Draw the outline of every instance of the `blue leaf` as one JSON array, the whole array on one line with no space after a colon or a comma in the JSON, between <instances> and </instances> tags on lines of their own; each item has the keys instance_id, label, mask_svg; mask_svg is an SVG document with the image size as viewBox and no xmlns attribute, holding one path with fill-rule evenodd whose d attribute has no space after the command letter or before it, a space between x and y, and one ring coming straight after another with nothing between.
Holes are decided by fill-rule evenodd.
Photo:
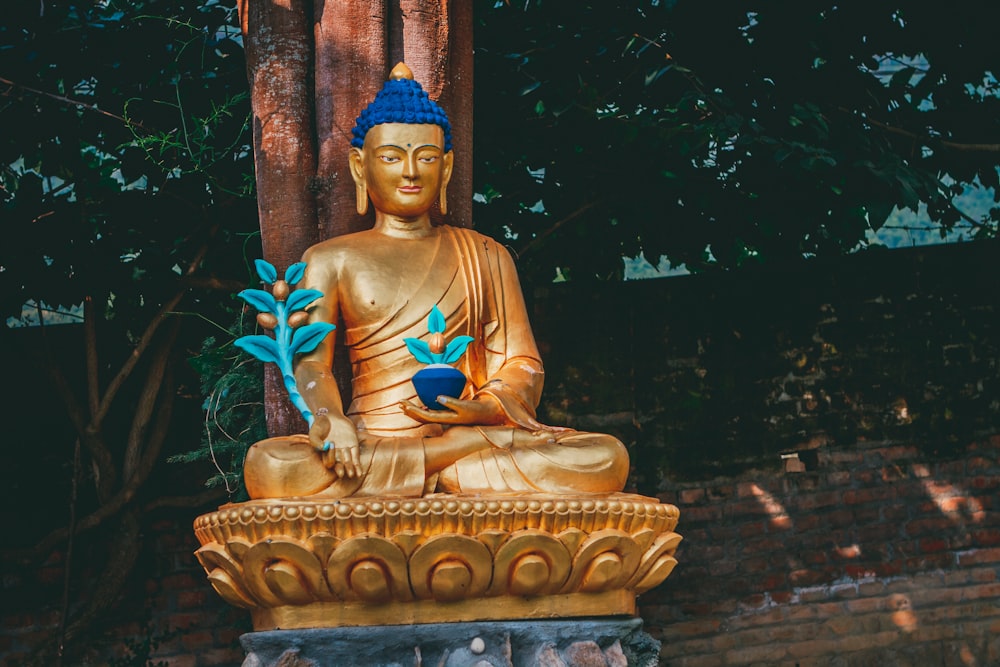
<instances>
[{"instance_id":1,"label":"blue leaf","mask_svg":"<svg viewBox=\"0 0 1000 667\"><path fill-rule=\"evenodd\" d=\"M322 322L317 322L299 328L294 331L290 345L290 351L292 355L312 352L327 335L336 328L333 324Z\"/></svg>"},{"instance_id":2,"label":"blue leaf","mask_svg":"<svg viewBox=\"0 0 1000 667\"><path fill-rule=\"evenodd\" d=\"M255 267L260 278L267 284L273 284L277 278L277 273L275 267L270 263L262 259L257 259L255 262Z\"/></svg>"},{"instance_id":3,"label":"blue leaf","mask_svg":"<svg viewBox=\"0 0 1000 667\"><path fill-rule=\"evenodd\" d=\"M470 336L458 336L447 345L443 357L443 363L451 364L458 360L466 350L467 346L475 339Z\"/></svg>"},{"instance_id":4,"label":"blue leaf","mask_svg":"<svg viewBox=\"0 0 1000 667\"><path fill-rule=\"evenodd\" d=\"M272 294L266 291L257 289L245 289L237 295L249 304L261 312L272 313L276 313L277 307L277 303Z\"/></svg>"},{"instance_id":5,"label":"blue leaf","mask_svg":"<svg viewBox=\"0 0 1000 667\"><path fill-rule=\"evenodd\" d=\"M290 285L295 285L302 279L306 265L304 262L299 262L289 266L286 271L285 276L286 282Z\"/></svg>"},{"instance_id":6,"label":"blue leaf","mask_svg":"<svg viewBox=\"0 0 1000 667\"><path fill-rule=\"evenodd\" d=\"M434 305L428 317L428 329L430 333L443 333L446 327L446 323L444 315L436 305Z\"/></svg>"},{"instance_id":7,"label":"blue leaf","mask_svg":"<svg viewBox=\"0 0 1000 667\"><path fill-rule=\"evenodd\" d=\"M412 355L420 362L426 364L435 363L435 359L427 342L416 338L404 338L404 342Z\"/></svg>"},{"instance_id":8,"label":"blue leaf","mask_svg":"<svg viewBox=\"0 0 1000 667\"><path fill-rule=\"evenodd\" d=\"M279 351L277 343L267 335L251 335L239 338L234 341L234 345L244 350L256 358L264 362L278 363L279 359Z\"/></svg>"},{"instance_id":9,"label":"blue leaf","mask_svg":"<svg viewBox=\"0 0 1000 667\"><path fill-rule=\"evenodd\" d=\"M288 312L293 312L304 309L315 300L323 296L321 291L309 289L296 289L291 293L286 302Z\"/></svg>"}]
</instances>

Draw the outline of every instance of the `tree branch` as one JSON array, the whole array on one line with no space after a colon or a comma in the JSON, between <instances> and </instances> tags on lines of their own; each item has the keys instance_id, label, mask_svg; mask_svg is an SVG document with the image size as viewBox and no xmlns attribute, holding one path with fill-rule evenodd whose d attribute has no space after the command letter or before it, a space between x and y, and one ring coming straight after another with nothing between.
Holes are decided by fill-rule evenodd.
<instances>
[{"instance_id":1,"label":"tree branch","mask_svg":"<svg viewBox=\"0 0 1000 667\"><path fill-rule=\"evenodd\" d=\"M61 369L55 362L56 356L51 352L46 334L45 327L41 327L41 336L46 353L40 356L39 364L47 373L55 391L62 399L66 413L73 425L81 442L86 448L94 463L98 497L103 500L110 497L116 478L116 470L111 452L104 442L99 431L88 418L85 409L81 406Z\"/></svg>"},{"instance_id":2,"label":"tree branch","mask_svg":"<svg viewBox=\"0 0 1000 667\"><path fill-rule=\"evenodd\" d=\"M535 237L518 252L518 257L527 253L539 244L543 240L563 226L581 215L598 204L600 201L593 201L582 206L553 224L547 229Z\"/></svg>"},{"instance_id":3,"label":"tree branch","mask_svg":"<svg viewBox=\"0 0 1000 667\"><path fill-rule=\"evenodd\" d=\"M0 76L0 83L11 87L1 94L5 97L9 97L11 89L15 88L58 101L82 109L103 115L113 119L119 121L128 126L146 129L140 124L131 122L125 118L99 108L96 105L90 104L64 96L26 86Z\"/></svg>"},{"instance_id":4,"label":"tree branch","mask_svg":"<svg viewBox=\"0 0 1000 667\"><path fill-rule=\"evenodd\" d=\"M147 326L129 357L109 384L100 404L95 420L99 423L107 413L118 391L134 369L140 357L149 346L156 331L171 313L186 293L186 289L181 289L172 298L165 302ZM215 224L209 232L208 238L192 259L187 268L183 277L188 278L196 271L207 253L210 239L215 236L219 227Z\"/></svg>"},{"instance_id":5,"label":"tree branch","mask_svg":"<svg viewBox=\"0 0 1000 667\"><path fill-rule=\"evenodd\" d=\"M99 374L99 367L97 353L96 328L94 307L92 297L88 295L84 299L83 309L84 313L84 324L87 379L87 395L90 418L94 419L98 411L100 395L98 380Z\"/></svg>"},{"instance_id":6,"label":"tree branch","mask_svg":"<svg viewBox=\"0 0 1000 667\"><path fill-rule=\"evenodd\" d=\"M189 496L178 496L160 497L153 500L146 504L143 508L144 511L151 511L163 508L196 508L215 504L218 500L223 500L229 496L224 488L212 488L195 495Z\"/></svg>"},{"instance_id":7,"label":"tree branch","mask_svg":"<svg viewBox=\"0 0 1000 667\"><path fill-rule=\"evenodd\" d=\"M862 120L888 133L903 137L930 145L945 148L956 151L988 153L1000 153L1000 143L967 143L951 141L930 136L926 134L920 134L881 122L869 116L865 116ZM855 115L855 111L842 107L838 107L839 110L850 115Z\"/></svg>"},{"instance_id":8,"label":"tree branch","mask_svg":"<svg viewBox=\"0 0 1000 667\"><path fill-rule=\"evenodd\" d=\"M127 440L122 466L122 478L128 480L135 474L138 463L143 454L143 443L147 444L147 450L150 443L146 441L146 436L160 390L163 386L167 363L180 328L180 320L175 318L171 323L165 337L158 345L146 375L134 413ZM174 396L166 394L163 400L172 403ZM152 438L158 437L154 430Z\"/></svg>"}]
</instances>

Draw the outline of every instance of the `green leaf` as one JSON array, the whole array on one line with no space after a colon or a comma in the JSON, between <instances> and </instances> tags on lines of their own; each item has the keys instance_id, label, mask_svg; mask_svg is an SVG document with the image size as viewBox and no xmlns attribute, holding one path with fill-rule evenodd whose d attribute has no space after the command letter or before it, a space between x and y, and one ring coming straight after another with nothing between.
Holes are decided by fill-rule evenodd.
<instances>
[{"instance_id":1,"label":"green leaf","mask_svg":"<svg viewBox=\"0 0 1000 667\"><path fill-rule=\"evenodd\" d=\"M256 358L266 363L278 363L280 355L278 346L276 342L268 336L264 335L252 335L239 338L234 341L234 345L244 350Z\"/></svg>"},{"instance_id":2,"label":"green leaf","mask_svg":"<svg viewBox=\"0 0 1000 667\"><path fill-rule=\"evenodd\" d=\"M894 207L893 203L888 201L875 201L866 204L868 223L874 230L880 229L893 211Z\"/></svg>"},{"instance_id":3,"label":"green leaf","mask_svg":"<svg viewBox=\"0 0 1000 667\"><path fill-rule=\"evenodd\" d=\"M254 289L246 289L236 295L261 312L272 313L276 313L277 307L277 303L273 295L264 290Z\"/></svg>"},{"instance_id":4,"label":"green leaf","mask_svg":"<svg viewBox=\"0 0 1000 667\"><path fill-rule=\"evenodd\" d=\"M293 312L304 309L310 304L324 295L321 291L312 289L295 289L289 296L286 303L289 312Z\"/></svg>"},{"instance_id":5,"label":"green leaf","mask_svg":"<svg viewBox=\"0 0 1000 667\"><path fill-rule=\"evenodd\" d=\"M290 285L296 285L303 277L306 266L306 262L299 262L291 265L287 268L285 275L285 281Z\"/></svg>"},{"instance_id":6,"label":"green leaf","mask_svg":"<svg viewBox=\"0 0 1000 667\"><path fill-rule=\"evenodd\" d=\"M529 94L541 86L541 81L536 81L521 88L519 92L520 96L525 96Z\"/></svg>"},{"instance_id":7,"label":"green leaf","mask_svg":"<svg viewBox=\"0 0 1000 667\"><path fill-rule=\"evenodd\" d=\"M327 335L336 328L333 324L322 322L317 322L296 329L293 334L289 349L292 355L312 352Z\"/></svg>"},{"instance_id":8,"label":"green leaf","mask_svg":"<svg viewBox=\"0 0 1000 667\"><path fill-rule=\"evenodd\" d=\"M404 338L404 342L412 355L420 362L426 364L435 363L434 355L431 353L429 345L425 341L415 338Z\"/></svg>"},{"instance_id":9,"label":"green leaf","mask_svg":"<svg viewBox=\"0 0 1000 667\"><path fill-rule=\"evenodd\" d=\"M444 333L446 326L446 321L444 315L436 305L434 305L428 317L428 331L431 333Z\"/></svg>"},{"instance_id":10,"label":"green leaf","mask_svg":"<svg viewBox=\"0 0 1000 667\"><path fill-rule=\"evenodd\" d=\"M466 350L468 345L475 339L472 336L456 336L446 347L443 358L442 363L452 364L459 359Z\"/></svg>"},{"instance_id":11,"label":"green leaf","mask_svg":"<svg viewBox=\"0 0 1000 667\"><path fill-rule=\"evenodd\" d=\"M647 72L644 78L644 85L649 86L661 77L666 72L673 68L673 65L666 65L666 66L651 70L652 71Z\"/></svg>"},{"instance_id":12,"label":"green leaf","mask_svg":"<svg viewBox=\"0 0 1000 667\"><path fill-rule=\"evenodd\" d=\"M273 284L277 278L277 273L275 267L270 263L262 259L255 259L255 266L259 276L266 284Z\"/></svg>"}]
</instances>

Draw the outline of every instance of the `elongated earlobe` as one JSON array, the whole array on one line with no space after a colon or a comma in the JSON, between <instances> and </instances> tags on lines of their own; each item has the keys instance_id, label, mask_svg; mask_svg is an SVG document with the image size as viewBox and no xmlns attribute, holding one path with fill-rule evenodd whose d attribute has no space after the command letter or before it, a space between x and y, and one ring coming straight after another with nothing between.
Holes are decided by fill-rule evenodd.
<instances>
[{"instance_id":1,"label":"elongated earlobe","mask_svg":"<svg viewBox=\"0 0 1000 667\"><path fill-rule=\"evenodd\" d=\"M356 187L356 209L359 215L364 215L367 213L369 200L368 200L366 183L364 174L363 157L362 151L357 148L351 148L349 156L349 168Z\"/></svg>"},{"instance_id":2,"label":"elongated earlobe","mask_svg":"<svg viewBox=\"0 0 1000 667\"><path fill-rule=\"evenodd\" d=\"M356 208L359 215L364 215L367 213L369 200L368 199L366 186L362 183L356 183Z\"/></svg>"},{"instance_id":3,"label":"elongated earlobe","mask_svg":"<svg viewBox=\"0 0 1000 667\"><path fill-rule=\"evenodd\" d=\"M447 214L447 204L446 191L452 174L453 164L453 151L448 151L444 156L443 163L443 167L439 197L439 207L442 215Z\"/></svg>"}]
</instances>

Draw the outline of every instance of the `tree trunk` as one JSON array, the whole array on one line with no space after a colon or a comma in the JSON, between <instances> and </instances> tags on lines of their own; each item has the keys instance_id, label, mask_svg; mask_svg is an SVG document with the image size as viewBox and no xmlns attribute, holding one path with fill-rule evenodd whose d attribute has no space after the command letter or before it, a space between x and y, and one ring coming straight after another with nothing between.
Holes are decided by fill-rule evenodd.
<instances>
[{"instance_id":1,"label":"tree trunk","mask_svg":"<svg viewBox=\"0 0 1000 667\"><path fill-rule=\"evenodd\" d=\"M449 225L471 226L472 190L472 8L467 0L317 0L311 13L307 0L242 0L241 9L252 98L257 191L264 258L282 271L316 241L368 228L373 222L356 214L354 186L347 169L351 132L356 116L381 88L394 64L407 61L417 80L448 113L452 124L456 166L449 190ZM301 432L305 424L291 406L276 370L267 368L265 406L270 436ZM341 362L336 369L343 393L347 391L349 369Z\"/></svg>"},{"instance_id":2,"label":"tree trunk","mask_svg":"<svg viewBox=\"0 0 1000 667\"><path fill-rule=\"evenodd\" d=\"M280 4L271 0L250 0L247 8L245 45L251 91L257 196L264 258L276 266L280 272L299 259L304 248L318 241L315 200L312 192L316 169L310 75L312 56L310 21L305 0L292 0ZM285 434L302 429L302 419L286 399L279 372L268 364L265 368L265 412L269 430L273 434Z\"/></svg>"}]
</instances>

